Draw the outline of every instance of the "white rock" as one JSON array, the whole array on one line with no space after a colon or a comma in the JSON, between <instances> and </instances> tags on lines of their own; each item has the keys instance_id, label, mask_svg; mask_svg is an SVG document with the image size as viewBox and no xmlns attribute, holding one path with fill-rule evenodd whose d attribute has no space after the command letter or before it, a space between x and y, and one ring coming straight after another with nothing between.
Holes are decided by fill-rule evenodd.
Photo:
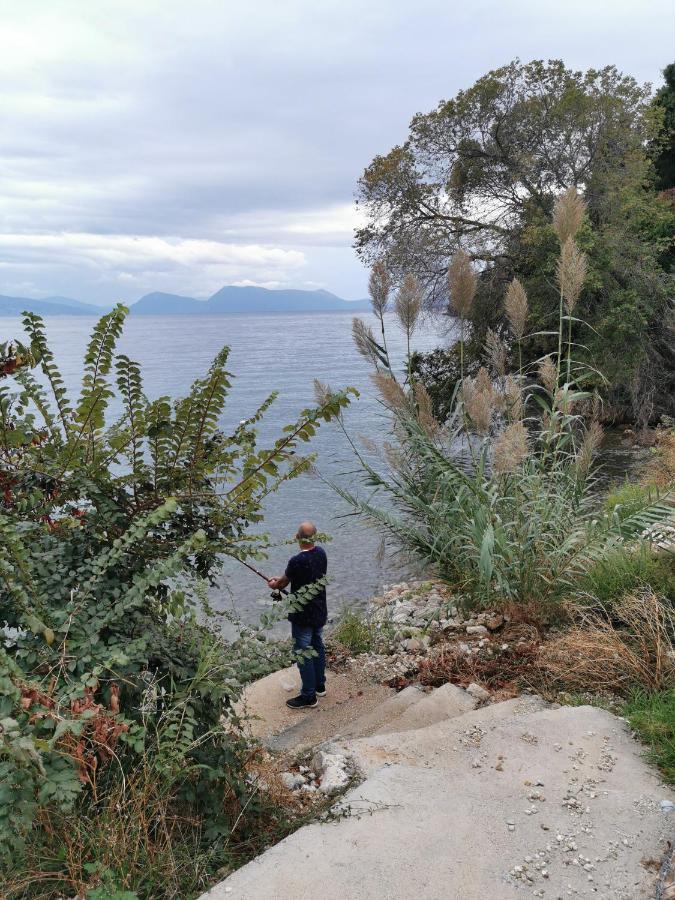
<instances>
[{"instance_id":1,"label":"white rock","mask_svg":"<svg viewBox=\"0 0 675 900\"><path fill-rule=\"evenodd\" d=\"M312 768L321 779L320 790L325 794L330 794L342 789L348 785L350 777L347 758L340 754L319 750L312 759Z\"/></svg>"},{"instance_id":2,"label":"white rock","mask_svg":"<svg viewBox=\"0 0 675 900\"><path fill-rule=\"evenodd\" d=\"M288 771L281 773L280 777L284 785L290 790L296 790L305 784L305 779L301 774Z\"/></svg>"},{"instance_id":3,"label":"white rock","mask_svg":"<svg viewBox=\"0 0 675 900\"><path fill-rule=\"evenodd\" d=\"M668 813L675 811L675 802L668 800L662 800L660 804L661 811Z\"/></svg>"},{"instance_id":4,"label":"white rock","mask_svg":"<svg viewBox=\"0 0 675 900\"><path fill-rule=\"evenodd\" d=\"M420 639L416 638L410 638L402 641L401 645L406 651L411 652L420 652L424 650L425 646L424 642Z\"/></svg>"},{"instance_id":5,"label":"white rock","mask_svg":"<svg viewBox=\"0 0 675 900\"><path fill-rule=\"evenodd\" d=\"M467 693L471 695L475 699L481 701L489 699L491 695L486 689L476 683L472 683L466 689Z\"/></svg>"},{"instance_id":6,"label":"white rock","mask_svg":"<svg viewBox=\"0 0 675 900\"><path fill-rule=\"evenodd\" d=\"M470 625L466 627L466 633L474 635L481 635L488 634L488 629L483 625Z\"/></svg>"}]
</instances>

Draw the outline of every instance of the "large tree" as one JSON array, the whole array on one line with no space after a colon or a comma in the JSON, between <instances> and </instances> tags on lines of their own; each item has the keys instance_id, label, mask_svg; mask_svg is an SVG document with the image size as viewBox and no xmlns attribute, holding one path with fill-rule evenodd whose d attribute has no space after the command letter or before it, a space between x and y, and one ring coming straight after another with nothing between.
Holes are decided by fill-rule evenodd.
<instances>
[{"instance_id":1,"label":"large tree","mask_svg":"<svg viewBox=\"0 0 675 900\"><path fill-rule=\"evenodd\" d=\"M658 178L658 185L664 190L670 190L675 189L675 63L670 63L663 71L665 84L660 87L654 99L655 106L663 112L663 132L659 141L655 161L655 166Z\"/></svg>"},{"instance_id":2,"label":"large tree","mask_svg":"<svg viewBox=\"0 0 675 900\"><path fill-rule=\"evenodd\" d=\"M478 354L488 327L501 329L504 287L515 275L525 284L530 300L530 332L547 331L556 317L554 274L557 243L549 221L555 197L573 185L582 193L588 205L588 220L580 238L590 260L590 278L577 312L594 330L574 326L589 363L601 370L611 383L611 398L616 408L645 416L667 409L673 385L663 377L674 368L667 326L669 278L663 267L675 221L670 205L658 197L646 145L658 135L663 117L650 101L650 89L612 67L584 72L570 71L561 61L513 63L491 72L430 113L415 115L406 142L372 161L359 182L359 200L367 222L356 234L356 248L366 264L382 258L395 277L412 272L424 284L428 307L446 312L448 301L446 276L449 260L459 247L467 250L482 272L472 319L474 356ZM524 344L526 361L551 350L548 339L540 334Z\"/></svg>"}]
</instances>

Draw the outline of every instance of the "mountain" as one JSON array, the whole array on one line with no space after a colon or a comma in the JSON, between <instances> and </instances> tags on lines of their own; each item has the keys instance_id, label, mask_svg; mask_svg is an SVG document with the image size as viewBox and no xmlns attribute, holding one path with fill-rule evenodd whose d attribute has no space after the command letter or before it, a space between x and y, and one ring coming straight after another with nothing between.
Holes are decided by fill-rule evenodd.
<instances>
[{"instance_id":1,"label":"mountain","mask_svg":"<svg viewBox=\"0 0 675 900\"><path fill-rule=\"evenodd\" d=\"M148 315L174 315L195 314L206 313L206 302L179 295L161 292L153 292L143 296L130 307L130 311L135 314Z\"/></svg>"},{"instance_id":2,"label":"mountain","mask_svg":"<svg viewBox=\"0 0 675 900\"><path fill-rule=\"evenodd\" d=\"M145 295L130 306L130 312L135 315L221 315L235 313L312 312L331 311L347 311L358 312L371 309L367 300L347 301L325 290L272 290L260 287L224 286L207 300L199 300L185 296L162 292L153 292ZM56 315L86 315L99 317L108 311L111 306L98 306L65 297L56 296L38 299L0 295L0 316L16 316L27 310L44 316Z\"/></svg>"},{"instance_id":3,"label":"mountain","mask_svg":"<svg viewBox=\"0 0 675 900\"><path fill-rule=\"evenodd\" d=\"M238 313L304 312L329 311L363 311L370 308L369 301L347 301L325 290L308 291L304 290L272 290L260 287L225 286L205 301L201 301L178 295L157 292L146 295L130 307L132 313L144 315L216 315Z\"/></svg>"},{"instance_id":4,"label":"mountain","mask_svg":"<svg viewBox=\"0 0 675 900\"><path fill-rule=\"evenodd\" d=\"M87 315L100 316L106 312L107 308L96 306L69 298L56 296L38 299L0 295L0 316L12 316L19 315L25 311L33 312L42 315Z\"/></svg>"}]
</instances>

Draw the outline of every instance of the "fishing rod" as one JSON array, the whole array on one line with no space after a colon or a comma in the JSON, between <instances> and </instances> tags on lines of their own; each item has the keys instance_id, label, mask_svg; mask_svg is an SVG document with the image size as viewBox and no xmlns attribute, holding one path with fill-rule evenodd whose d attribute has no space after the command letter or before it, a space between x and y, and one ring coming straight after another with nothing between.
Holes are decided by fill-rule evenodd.
<instances>
[{"instance_id":1,"label":"fishing rod","mask_svg":"<svg viewBox=\"0 0 675 900\"><path fill-rule=\"evenodd\" d=\"M245 561L241 559L237 558L239 562L255 574L267 582L269 581L268 577L263 573L259 570ZM272 592L272 599L280 599L280 595L288 595L288 592L284 589L277 589Z\"/></svg>"}]
</instances>

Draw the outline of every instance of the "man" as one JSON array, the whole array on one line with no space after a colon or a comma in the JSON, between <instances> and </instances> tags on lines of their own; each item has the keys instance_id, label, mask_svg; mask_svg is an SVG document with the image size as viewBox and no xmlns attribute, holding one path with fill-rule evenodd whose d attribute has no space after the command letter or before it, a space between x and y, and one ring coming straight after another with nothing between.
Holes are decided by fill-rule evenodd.
<instances>
[{"instance_id":1,"label":"man","mask_svg":"<svg viewBox=\"0 0 675 900\"><path fill-rule=\"evenodd\" d=\"M326 587L322 587L309 598L300 610L289 614L295 651L300 652L313 647L316 655L310 657L304 656L298 659L302 688L300 695L287 701L287 706L296 711L317 706L317 698L326 696L325 675L325 650L322 638L322 630L327 620ZM274 590L284 589L290 583L291 593L296 594L301 588L314 583L325 576L327 571L327 557L323 548L315 544L317 529L312 522L304 522L299 526L296 536L301 551L290 559L284 575L268 579L268 585Z\"/></svg>"}]
</instances>

